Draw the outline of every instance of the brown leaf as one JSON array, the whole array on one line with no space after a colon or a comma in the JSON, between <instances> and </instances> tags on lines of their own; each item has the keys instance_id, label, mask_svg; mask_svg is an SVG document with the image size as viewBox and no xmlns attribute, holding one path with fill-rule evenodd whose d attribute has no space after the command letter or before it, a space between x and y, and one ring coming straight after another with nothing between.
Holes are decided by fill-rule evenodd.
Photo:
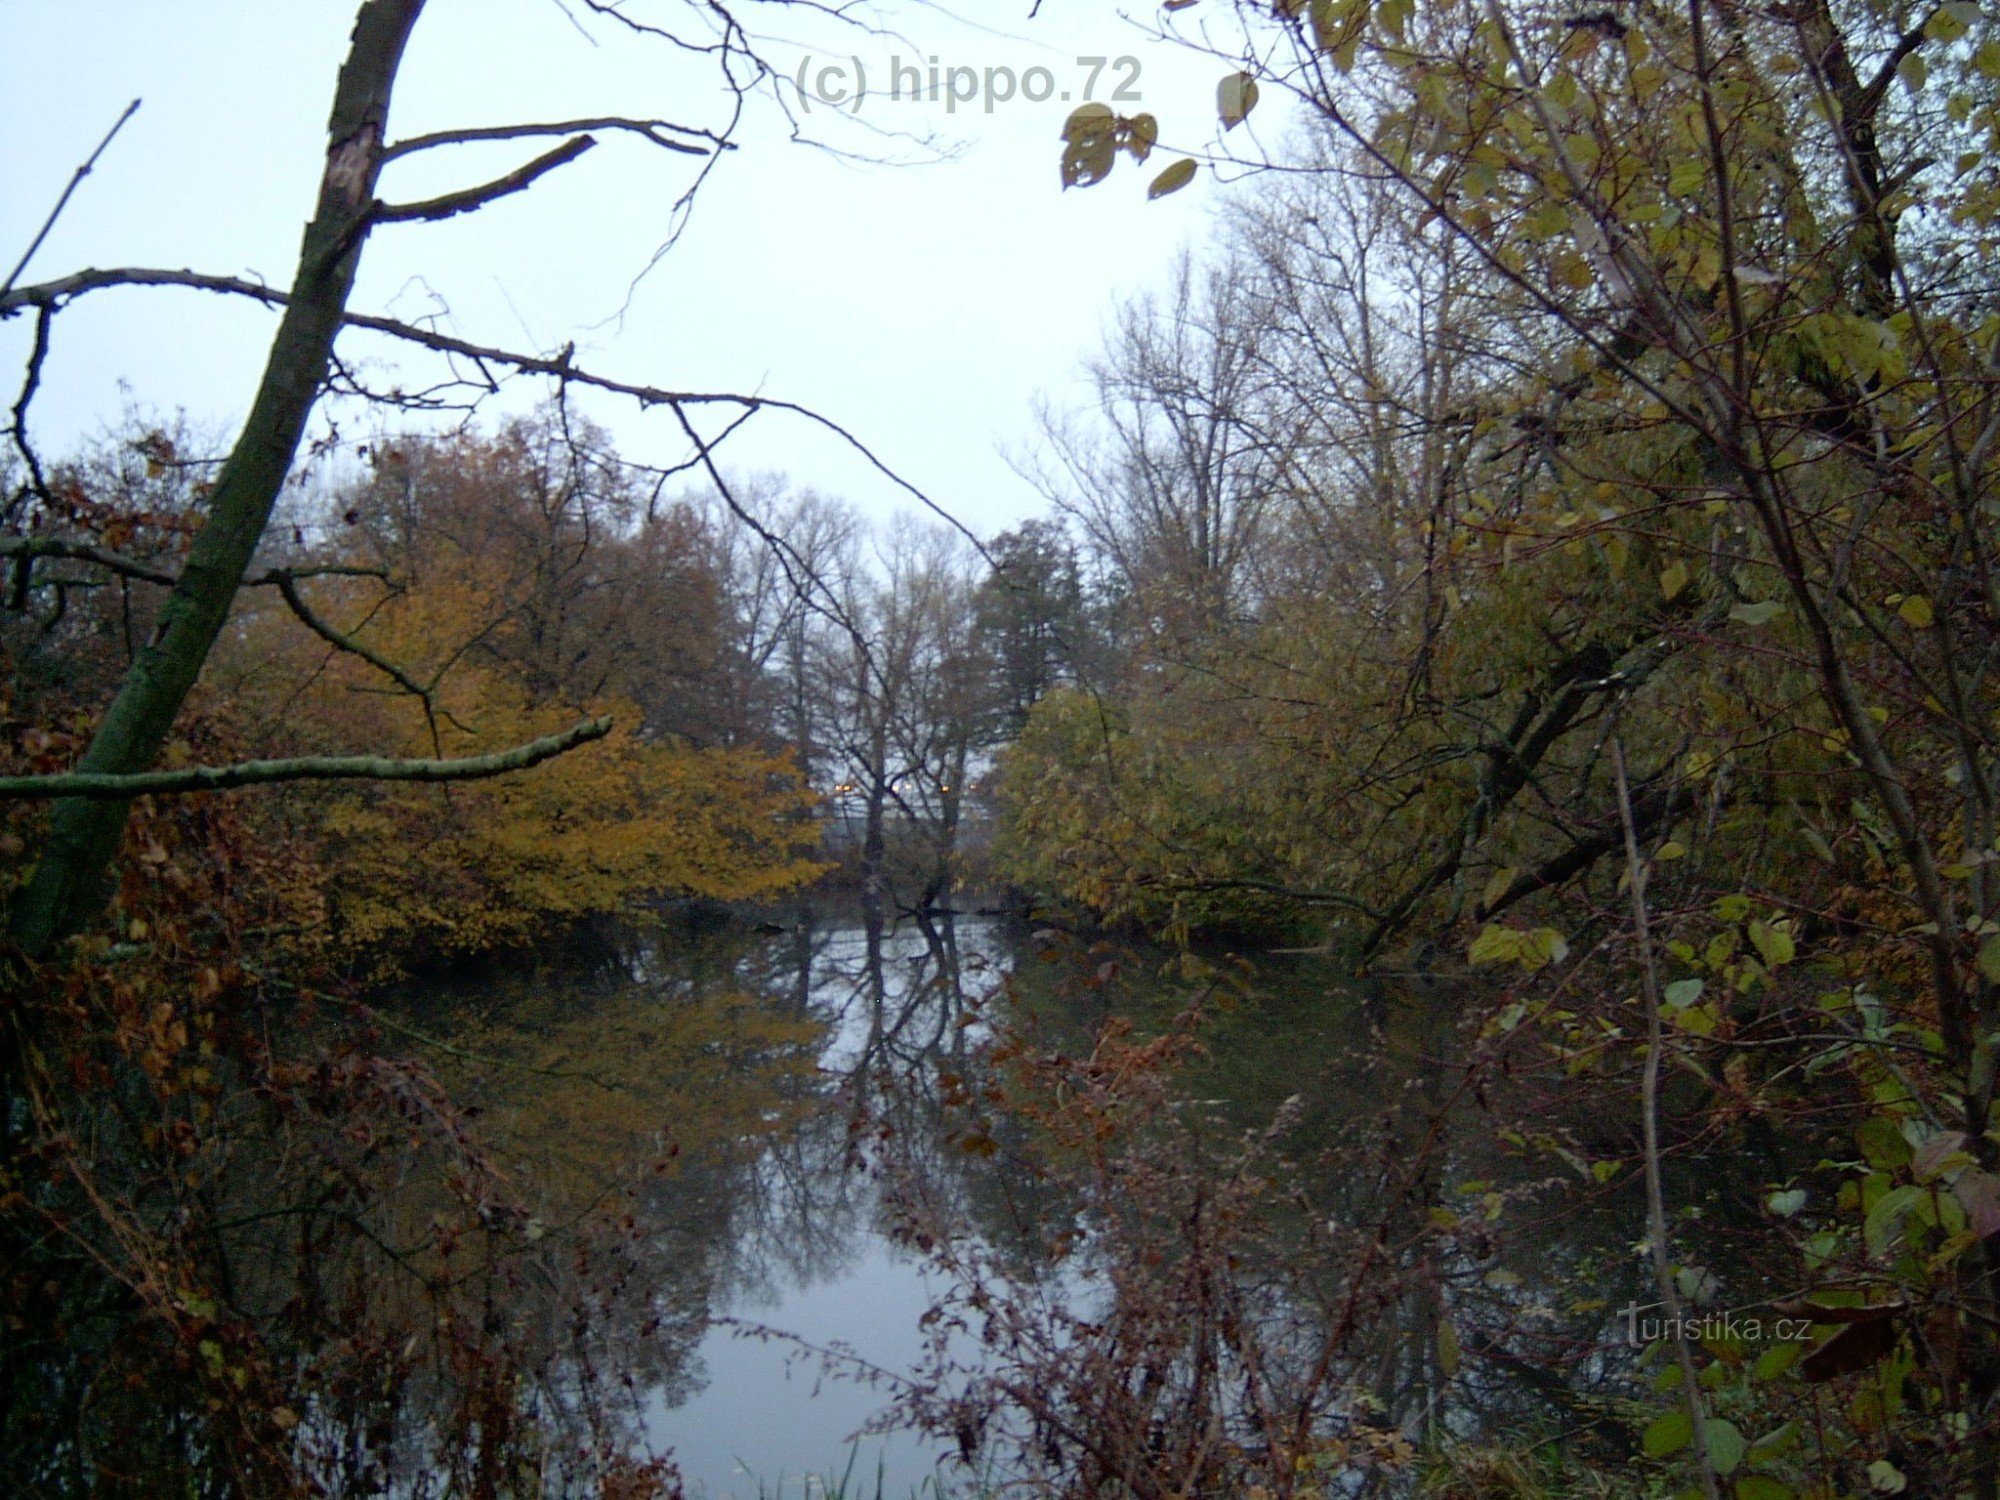
<instances>
[{"instance_id":1,"label":"brown leaf","mask_svg":"<svg viewBox=\"0 0 2000 1500\"><path fill-rule=\"evenodd\" d=\"M1887 1356L1897 1344L1897 1330L1892 1309L1880 1309L1870 1320L1850 1322L1825 1343L1804 1358L1798 1367L1807 1382L1820 1383L1867 1368Z\"/></svg>"},{"instance_id":2,"label":"brown leaf","mask_svg":"<svg viewBox=\"0 0 2000 1500\"><path fill-rule=\"evenodd\" d=\"M1984 1238L2000 1231L2000 1177L1976 1167L1968 1167L1951 1183L1951 1191L1965 1210L1968 1222L1974 1232Z\"/></svg>"}]
</instances>

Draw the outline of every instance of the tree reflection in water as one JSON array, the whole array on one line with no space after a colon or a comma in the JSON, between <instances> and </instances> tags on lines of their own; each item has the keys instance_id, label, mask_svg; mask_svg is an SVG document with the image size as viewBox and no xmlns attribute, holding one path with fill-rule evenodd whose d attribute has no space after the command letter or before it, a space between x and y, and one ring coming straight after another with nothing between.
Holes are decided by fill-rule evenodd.
<instances>
[{"instance_id":1,"label":"tree reflection in water","mask_svg":"<svg viewBox=\"0 0 2000 1500\"><path fill-rule=\"evenodd\" d=\"M705 1384L699 1347L718 1319L838 1278L888 1238L914 1252L906 1273L935 1293L928 1355L909 1369L877 1370L855 1351L818 1349L833 1374L874 1380L885 1423L911 1422L950 1453L1054 1493L1080 1493L1114 1479L1136 1493L1354 1493L1402 1486L1424 1444L1490 1434L1557 1434L1616 1453L1627 1439L1617 1406L1633 1376L1618 1309L1648 1294L1630 1191L1598 1183L1589 1163L1623 1153L1625 1124L1584 1105L1566 1119L1549 1114L1529 1057L1460 1025L1464 997L1439 984L1342 983L1326 959L1203 962L1073 942L986 919L889 921L879 912L829 920L804 914L774 930L674 925L627 937L591 971L563 962L477 986L433 984L404 1000L449 1088L476 1105L497 1160L534 1214L535 1252L503 1314L522 1329L541 1328L552 1394L587 1369L624 1391L622 1441L643 1446L647 1411L680 1404ZM1707 1197L1714 1232L1744 1211L1713 1181L1675 1185L1682 1202ZM785 1414L763 1410L728 1442L751 1463Z\"/></svg>"}]
</instances>

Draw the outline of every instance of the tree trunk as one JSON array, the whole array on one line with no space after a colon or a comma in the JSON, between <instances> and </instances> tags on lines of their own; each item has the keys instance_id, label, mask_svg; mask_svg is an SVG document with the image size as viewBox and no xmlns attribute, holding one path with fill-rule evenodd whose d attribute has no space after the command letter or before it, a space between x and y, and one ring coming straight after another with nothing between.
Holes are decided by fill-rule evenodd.
<instances>
[{"instance_id":1,"label":"tree trunk","mask_svg":"<svg viewBox=\"0 0 2000 1500\"><path fill-rule=\"evenodd\" d=\"M221 629L290 469L328 369L368 230L392 90L407 39L423 8L423 0L368 0L361 6L336 89L325 169L315 215L307 227L292 290L248 418L210 497L208 514L150 640L139 652L76 770L89 773L129 774L152 766ZM29 956L38 956L89 918L109 896L108 870L128 818L129 802L69 799L56 804L48 843L12 915L13 936Z\"/></svg>"},{"instance_id":2,"label":"tree trunk","mask_svg":"<svg viewBox=\"0 0 2000 1500\"><path fill-rule=\"evenodd\" d=\"M868 755L866 812L862 853L862 868L865 898L869 903L879 903L886 892L886 813L889 787L886 766L887 754L886 709L882 709L870 729Z\"/></svg>"}]
</instances>

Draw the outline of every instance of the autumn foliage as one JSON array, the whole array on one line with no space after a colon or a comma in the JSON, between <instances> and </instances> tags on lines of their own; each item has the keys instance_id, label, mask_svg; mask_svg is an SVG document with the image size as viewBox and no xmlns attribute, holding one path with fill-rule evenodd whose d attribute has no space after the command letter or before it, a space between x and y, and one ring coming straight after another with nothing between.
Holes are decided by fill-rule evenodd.
<instances>
[{"instance_id":1,"label":"autumn foliage","mask_svg":"<svg viewBox=\"0 0 2000 1500\"><path fill-rule=\"evenodd\" d=\"M545 425L518 424L494 436L378 448L373 472L355 491L337 494L325 558L347 569L296 584L305 612L356 649L337 647L274 594L254 600L216 664L208 702L259 740L297 754L360 746L399 757L480 755L604 714L615 724L609 737L569 754L554 771L449 787L348 784L297 791L267 811L321 845L330 939L340 952L369 958L442 956L519 943L552 926L632 910L635 903L676 895L751 901L794 889L816 877L814 798L784 756L754 744L724 744L731 727L708 694L724 645L717 582L703 564L703 525L678 505L645 514L603 445L582 446Z\"/></svg>"},{"instance_id":2,"label":"autumn foliage","mask_svg":"<svg viewBox=\"0 0 2000 1500\"><path fill-rule=\"evenodd\" d=\"M649 1165L687 1112L649 1076L538 1093L539 1108L597 1117L607 1144L573 1180L523 1183L464 1101L470 1085L420 1059L405 1024L379 1019L363 988L404 969L551 937L680 897L753 902L817 878L815 799L788 758L726 712L724 606L703 523L682 506L643 507L639 490L601 440L539 420L483 434L380 446L374 465L301 502L259 585L246 590L164 763L220 764L312 754L462 759L608 714L615 728L554 765L456 786L309 782L224 796L140 799L105 918L40 966L12 957L6 1018L8 1152L0 1171L0 1317L5 1319L0 1466L40 1490L99 1490L111 1468L194 1493L358 1493L380 1487L398 1464L422 1493L493 1494L553 1483L635 1495L665 1491L612 1392L558 1332L575 1308L616 1306L640 1281L619 1225L625 1178ZM77 591L7 621L8 775L66 770L87 738L94 696L147 627L151 584ZM82 457L57 476L63 530L170 573L192 531L202 487L186 433L153 432ZM749 1075L790 1068L816 1034L716 1005L675 1018L692 1059L719 1036ZM9 891L24 878L46 814L17 800L0 817ZM495 1053L549 1044L485 1037ZM768 1111L746 1101L747 1140Z\"/></svg>"}]
</instances>

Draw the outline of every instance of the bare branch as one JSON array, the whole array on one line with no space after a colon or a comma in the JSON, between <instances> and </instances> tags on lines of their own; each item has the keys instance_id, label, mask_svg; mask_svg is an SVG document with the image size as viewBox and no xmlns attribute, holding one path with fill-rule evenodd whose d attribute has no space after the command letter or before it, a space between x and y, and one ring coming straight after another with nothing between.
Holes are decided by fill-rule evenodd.
<instances>
[{"instance_id":1,"label":"bare branch","mask_svg":"<svg viewBox=\"0 0 2000 1500\"><path fill-rule=\"evenodd\" d=\"M608 131L621 131L639 136L664 149L690 155L709 155L716 151L734 149L733 143L708 131L661 120L646 120L618 117L595 117L558 122L471 128L433 132L391 144L381 153L384 162L425 150L460 144ZM699 145L672 138L666 131L695 138L707 144Z\"/></svg>"},{"instance_id":2,"label":"bare branch","mask_svg":"<svg viewBox=\"0 0 2000 1500\"><path fill-rule=\"evenodd\" d=\"M0 293L10 290L41 246L85 177L89 175L117 135L141 106L141 99L135 98L124 110L89 157L75 172L27 249L0 286Z\"/></svg>"},{"instance_id":3,"label":"bare branch","mask_svg":"<svg viewBox=\"0 0 2000 1500\"><path fill-rule=\"evenodd\" d=\"M11 413L10 435L27 471L27 480L7 502L6 510L10 517L29 494L45 499L48 495L46 476L28 433L28 411L40 386L50 348L51 326L55 310L51 305L38 307L31 349L20 393Z\"/></svg>"},{"instance_id":4,"label":"bare branch","mask_svg":"<svg viewBox=\"0 0 2000 1500\"><path fill-rule=\"evenodd\" d=\"M504 176L482 185L411 204L394 205L378 203L371 214L376 223L436 221L477 210L498 199L526 190L541 177L577 158L597 145L594 137L583 135L568 141Z\"/></svg>"},{"instance_id":5,"label":"bare branch","mask_svg":"<svg viewBox=\"0 0 2000 1500\"><path fill-rule=\"evenodd\" d=\"M137 796L222 791L241 787L307 780L361 780L433 783L486 779L531 767L609 734L613 721L607 716L580 722L566 730L500 752L454 759L401 759L371 756L314 756L131 774L75 773L0 778L0 799L46 799L75 797L101 801L128 800Z\"/></svg>"},{"instance_id":6,"label":"bare branch","mask_svg":"<svg viewBox=\"0 0 2000 1500\"><path fill-rule=\"evenodd\" d=\"M1642 1120L1648 1212L1648 1239L1660 1296L1674 1327L1674 1347L1682 1378L1682 1392L1691 1425L1693 1450L1707 1500L1720 1500L1716 1473L1708 1451L1706 1414L1699 1379L1683 1330L1686 1326L1671 1259L1660 1162L1658 1095L1663 1050L1662 999L1652 941L1646 892L1650 866L1641 854L1622 739L1613 738L1612 749L1635 943L1638 947L1648 1023L1642 1090Z\"/></svg>"},{"instance_id":7,"label":"bare branch","mask_svg":"<svg viewBox=\"0 0 2000 1500\"><path fill-rule=\"evenodd\" d=\"M1932 6L1926 15L1902 34L1881 62L1874 76L1862 89L1855 102L1859 118L1840 120L1843 131L1850 131L1858 124L1871 124L1902 63L1923 44L1927 36L1927 28L1943 6Z\"/></svg>"},{"instance_id":8,"label":"bare branch","mask_svg":"<svg viewBox=\"0 0 2000 1500\"><path fill-rule=\"evenodd\" d=\"M35 558L50 557L90 563L126 577L170 587L176 582L176 575L154 565L92 543L74 542L51 536L29 535L0 538L0 556L20 559L19 566L24 568ZM25 595L26 583L17 583L17 591Z\"/></svg>"},{"instance_id":9,"label":"bare branch","mask_svg":"<svg viewBox=\"0 0 2000 1500\"><path fill-rule=\"evenodd\" d=\"M1474 909L1475 920L1486 921L1532 894L1562 885L1592 867L1602 857L1615 851L1623 842L1623 822L1612 822L1576 839L1564 849L1513 879L1503 891ZM1632 820L1642 839L1692 808L1698 800L1692 790L1678 783L1668 786L1658 778L1637 784L1630 799Z\"/></svg>"},{"instance_id":10,"label":"bare branch","mask_svg":"<svg viewBox=\"0 0 2000 1500\"><path fill-rule=\"evenodd\" d=\"M386 581L390 577L384 568L367 565L328 564L302 567L283 566L275 567L245 579L243 587L275 586L285 579L302 580L327 576L368 577Z\"/></svg>"},{"instance_id":11,"label":"bare branch","mask_svg":"<svg viewBox=\"0 0 2000 1500\"><path fill-rule=\"evenodd\" d=\"M761 396L721 392L691 392L638 384L592 373L573 365L571 347L554 356L532 355L483 345L387 317L345 311L342 324L375 332L439 353L460 357L479 365L500 365L522 374L544 376L634 399L643 407L665 406L683 414L690 408L720 406L740 408L743 412L772 411L799 417L838 437L873 469L964 536L991 563L980 538L915 485L897 473L845 426L797 402ZM290 295L282 290L238 278L155 268L120 268L108 270L86 270L58 280L22 287L0 297L0 320L25 308L60 303L93 291L116 287L173 286L251 298L273 307L289 306ZM689 428L690 440L705 447L714 447Z\"/></svg>"},{"instance_id":12,"label":"bare branch","mask_svg":"<svg viewBox=\"0 0 2000 1500\"><path fill-rule=\"evenodd\" d=\"M93 543L72 541L48 535L0 537L0 556L27 559L50 557L92 563L122 576L167 587L175 585L178 575L158 566ZM284 586L284 582L322 576L347 576L383 578L387 576L381 568L358 565L323 565L306 567L276 567L244 580L244 587Z\"/></svg>"},{"instance_id":13,"label":"bare branch","mask_svg":"<svg viewBox=\"0 0 2000 1500\"><path fill-rule=\"evenodd\" d=\"M434 682L430 687L417 683L404 670L353 636L339 631L314 613L297 590L295 579L290 574L280 573L272 579L295 616L310 630L338 650L355 655L389 677L405 691L419 699L423 706L434 751L441 749L437 721L440 712L433 699ZM467 727L445 710L442 716L462 731Z\"/></svg>"}]
</instances>

